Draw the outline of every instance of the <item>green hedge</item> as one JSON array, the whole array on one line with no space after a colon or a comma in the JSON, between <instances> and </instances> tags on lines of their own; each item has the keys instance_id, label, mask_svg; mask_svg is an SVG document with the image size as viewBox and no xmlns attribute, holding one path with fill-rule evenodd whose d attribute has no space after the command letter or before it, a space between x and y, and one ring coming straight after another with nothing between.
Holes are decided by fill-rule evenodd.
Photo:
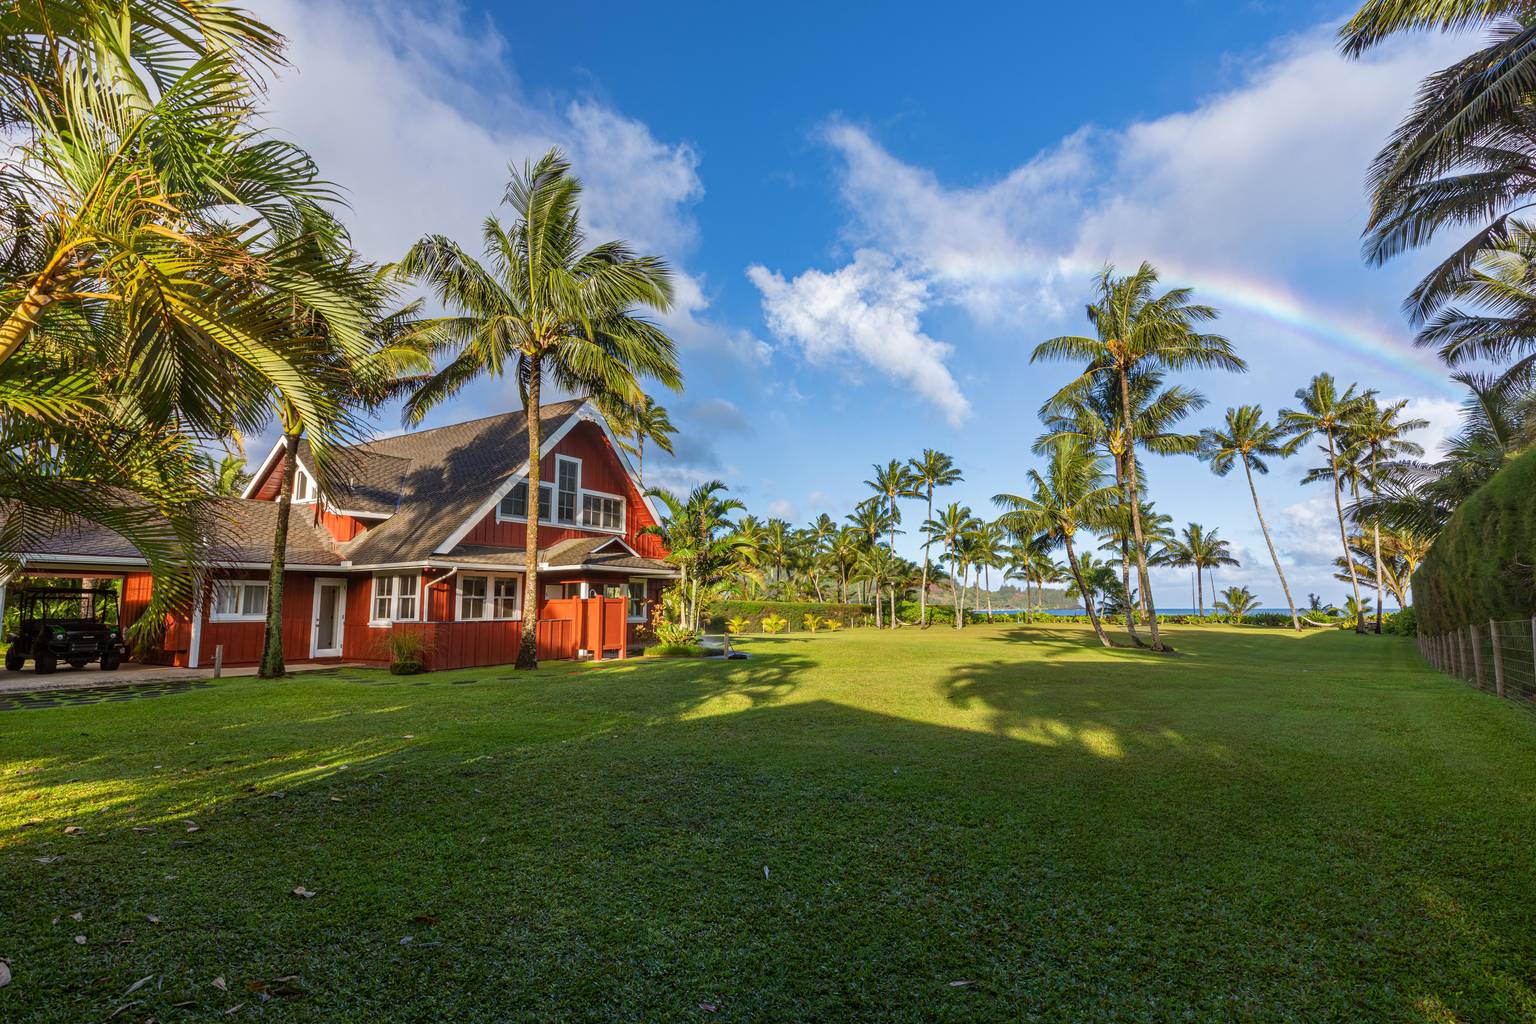
<instances>
[{"instance_id":1,"label":"green hedge","mask_svg":"<svg viewBox=\"0 0 1536 1024\"><path fill-rule=\"evenodd\" d=\"M742 616L749 620L745 633L761 633L761 620L769 614L777 614L788 622L787 632L802 632L805 614L814 614L823 619L835 619L846 627L861 625L874 614L869 606L826 602L753 601L733 600L720 602L712 606L706 624L706 633L724 633L726 620Z\"/></svg>"},{"instance_id":2,"label":"green hedge","mask_svg":"<svg viewBox=\"0 0 1536 1024\"><path fill-rule=\"evenodd\" d=\"M1513 460L1470 497L1456 511L1413 577L1414 607L1420 631L1434 636L1473 624L1484 626L1491 620L1525 619L1536 613L1536 449Z\"/></svg>"}]
</instances>

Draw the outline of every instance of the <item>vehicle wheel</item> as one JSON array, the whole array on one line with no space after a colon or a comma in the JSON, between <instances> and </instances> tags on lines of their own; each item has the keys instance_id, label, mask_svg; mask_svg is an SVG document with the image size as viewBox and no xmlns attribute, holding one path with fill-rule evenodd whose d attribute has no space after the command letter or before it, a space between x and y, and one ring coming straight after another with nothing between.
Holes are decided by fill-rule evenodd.
<instances>
[{"instance_id":1,"label":"vehicle wheel","mask_svg":"<svg viewBox=\"0 0 1536 1024\"><path fill-rule=\"evenodd\" d=\"M119 669L121 662L121 658L119 654L111 653L103 656L100 663L101 670L106 671L115 671Z\"/></svg>"},{"instance_id":2,"label":"vehicle wheel","mask_svg":"<svg viewBox=\"0 0 1536 1024\"><path fill-rule=\"evenodd\" d=\"M68 664L75 669L83 669L90 663L88 659L71 659Z\"/></svg>"},{"instance_id":3,"label":"vehicle wheel","mask_svg":"<svg viewBox=\"0 0 1536 1024\"><path fill-rule=\"evenodd\" d=\"M57 666L57 658L53 653L44 651L38 653L35 657L35 662L34 669L37 674L50 674L54 672Z\"/></svg>"},{"instance_id":4,"label":"vehicle wheel","mask_svg":"<svg viewBox=\"0 0 1536 1024\"><path fill-rule=\"evenodd\" d=\"M23 668L25 660L25 655L18 649L16 645L12 645L7 650L5 657L5 668L9 671L19 671Z\"/></svg>"}]
</instances>

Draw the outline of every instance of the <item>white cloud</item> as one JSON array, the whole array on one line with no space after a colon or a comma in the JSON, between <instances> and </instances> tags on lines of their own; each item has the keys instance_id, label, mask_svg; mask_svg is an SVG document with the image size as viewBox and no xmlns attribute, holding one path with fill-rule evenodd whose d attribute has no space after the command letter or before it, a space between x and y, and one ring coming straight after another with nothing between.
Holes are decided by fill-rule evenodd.
<instances>
[{"instance_id":1,"label":"white cloud","mask_svg":"<svg viewBox=\"0 0 1536 1024\"><path fill-rule=\"evenodd\" d=\"M831 273L810 269L790 280L757 264L748 269L748 276L762 293L765 319L775 335L798 345L811 364L820 365L852 359L861 362L906 385L942 412L950 423L956 426L968 417L971 407L945 364L951 346L923 334L919 320L930 299L928 282L886 254L872 250L860 250L851 263Z\"/></svg>"},{"instance_id":2,"label":"white cloud","mask_svg":"<svg viewBox=\"0 0 1536 1024\"><path fill-rule=\"evenodd\" d=\"M1446 442L1461 430L1463 412L1461 404L1450 399L1421 397L1412 397L1404 408L1401 418L1406 420L1421 419L1427 421L1427 427L1410 435L1410 439L1421 445L1425 450L1427 460L1434 461L1442 457Z\"/></svg>"},{"instance_id":3,"label":"white cloud","mask_svg":"<svg viewBox=\"0 0 1536 1024\"><path fill-rule=\"evenodd\" d=\"M767 507L768 515L772 518L783 519L792 523L798 520L799 516L798 506L791 501L780 499L769 503Z\"/></svg>"},{"instance_id":4,"label":"white cloud","mask_svg":"<svg viewBox=\"0 0 1536 1024\"><path fill-rule=\"evenodd\" d=\"M289 35L289 67L270 85L270 122L312 154L326 177L344 185L351 209L347 219L360 250L377 261L396 260L424 233L446 233L477 254L484 217L509 212L500 206L510 167L536 159L552 146L564 148L584 183L583 224L593 241L622 236L640 250L665 255L675 268L676 302L661 320L682 346L762 360L760 340L711 320L705 282L682 264L699 240L693 209L703 194L698 153L686 142L661 141L645 124L592 99L544 101L524 92L509 61L507 44L487 17L471 21L462 9L414 0L390 5L376 0L268 0L261 14ZM509 384L494 402L499 409L512 392Z\"/></svg>"}]
</instances>

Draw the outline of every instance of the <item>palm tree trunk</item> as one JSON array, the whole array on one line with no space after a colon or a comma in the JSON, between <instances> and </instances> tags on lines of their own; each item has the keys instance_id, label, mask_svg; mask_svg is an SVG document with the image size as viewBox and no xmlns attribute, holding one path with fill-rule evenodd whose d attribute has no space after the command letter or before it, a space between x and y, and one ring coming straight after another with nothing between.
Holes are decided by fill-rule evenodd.
<instances>
[{"instance_id":1,"label":"palm tree trunk","mask_svg":"<svg viewBox=\"0 0 1536 1024\"><path fill-rule=\"evenodd\" d=\"M1197 586L1198 605L1199 615L1203 618L1205 614L1203 599L1203 589L1204 581L1200 570L1201 568L1197 562L1195 568L1195 575Z\"/></svg>"},{"instance_id":2,"label":"palm tree trunk","mask_svg":"<svg viewBox=\"0 0 1536 1024\"><path fill-rule=\"evenodd\" d=\"M640 481L643 490L644 482L643 478L644 440L644 433L640 431L636 431L636 474Z\"/></svg>"},{"instance_id":3,"label":"palm tree trunk","mask_svg":"<svg viewBox=\"0 0 1536 1024\"><path fill-rule=\"evenodd\" d=\"M992 620L993 613L992 594L990 583L990 565L985 568L986 574L986 593L989 624Z\"/></svg>"},{"instance_id":4,"label":"palm tree trunk","mask_svg":"<svg viewBox=\"0 0 1536 1024\"><path fill-rule=\"evenodd\" d=\"M1372 522L1375 565L1375 579L1377 603L1375 621L1376 631L1379 635L1382 631L1384 605L1383 584L1383 571L1379 522ZM1379 489L1377 485L1378 461L1376 453L1373 448L1371 464L1371 484L1373 493L1379 500Z\"/></svg>"},{"instance_id":5,"label":"palm tree trunk","mask_svg":"<svg viewBox=\"0 0 1536 1024\"><path fill-rule=\"evenodd\" d=\"M950 574L950 578L954 611L954 628L958 630L962 625L960 588L955 579L954 569L952 568ZM946 555L952 567L955 566L952 546L946 545Z\"/></svg>"},{"instance_id":6,"label":"palm tree trunk","mask_svg":"<svg viewBox=\"0 0 1536 1024\"><path fill-rule=\"evenodd\" d=\"M1360 602L1359 582L1355 571L1353 558L1348 543L1341 497L1342 483L1339 474L1333 433L1330 429L1327 433L1330 464L1338 525L1345 562L1349 572L1353 593L1356 603L1356 633L1364 633L1364 618Z\"/></svg>"},{"instance_id":7,"label":"palm tree trunk","mask_svg":"<svg viewBox=\"0 0 1536 1024\"><path fill-rule=\"evenodd\" d=\"M1282 587L1290 613L1295 631L1300 632L1302 628L1288 584L1269 533L1263 514L1249 462L1245 456L1243 463L1258 521Z\"/></svg>"},{"instance_id":8,"label":"palm tree trunk","mask_svg":"<svg viewBox=\"0 0 1536 1024\"><path fill-rule=\"evenodd\" d=\"M1164 649L1160 637L1157 615L1146 564L1144 537L1139 498L1135 451L1136 438L1131 412L1131 401L1127 374L1122 368L1119 372L1123 424L1126 434L1126 474L1131 512L1141 596L1146 606L1152 650L1160 651Z\"/></svg>"},{"instance_id":9,"label":"palm tree trunk","mask_svg":"<svg viewBox=\"0 0 1536 1024\"><path fill-rule=\"evenodd\" d=\"M540 464L542 455L542 436L540 411L542 366L540 357L536 356L530 360L529 382L525 404L528 441L527 499L525 538L525 570L521 636L515 669L536 669L538 665L537 646L537 631L540 600L538 577L539 547L539 525L541 518Z\"/></svg>"},{"instance_id":10,"label":"palm tree trunk","mask_svg":"<svg viewBox=\"0 0 1536 1024\"><path fill-rule=\"evenodd\" d=\"M1128 536L1122 534L1121 543L1122 583L1126 598L1126 629L1133 642L1140 643L1136 630L1137 605L1140 600L1132 601L1131 596L1132 592L1130 574L1130 541ZM1113 456L1117 489L1124 493L1125 483L1123 454L1114 451Z\"/></svg>"},{"instance_id":11,"label":"palm tree trunk","mask_svg":"<svg viewBox=\"0 0 1536 1024\"><path fill-rule=\"evenodd\" d=\"M920 595L920 628L927 628L927 602L930 565L930 547L933 539L930 534L924 544L924 561L922 573L922 587ZM931 481L927 487L927 517L925 525L933 520L933 487Z\"/></svg>"},{"instance_id":12,"label":"palm tree trunk","mask_svg":"<svg viewBox=\"0 0 1536 1024\"><path fill-rule=\"evenodd\" d=\"M1070 568L1084 601L1085 608L1096 635L1103 647L1108 648L1113 647L1104 631L1097 615L1092 597L1082 577L1071 539L1070 535L1064 535L1065 546Z\"/></svg>"},{"instance_id":13,"label":"palm tree trunk","mask_svg":"<svg viewBox=\"0 0 1536 1024\"><path fill-rule=\"evenodd\" d=\"M292 510L292 487L297 464L297 444L300 436L294 429L284 433L285 451L282 464L281 481L277 498L277 516L273 542L272 560L269 575L269 593L262 656L257 675L263 678L280 678L286 671L282 641L282 602L285 574L285 557Z\"/></svg>"}]
</instances>

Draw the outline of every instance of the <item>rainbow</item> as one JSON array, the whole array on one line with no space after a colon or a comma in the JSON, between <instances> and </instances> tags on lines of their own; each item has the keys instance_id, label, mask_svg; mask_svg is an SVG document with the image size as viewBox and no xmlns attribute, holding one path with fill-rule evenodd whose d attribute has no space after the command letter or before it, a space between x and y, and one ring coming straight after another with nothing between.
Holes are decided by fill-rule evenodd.
<instances>
[{"instance_id":1,"label":"rainbow","mask_svg":"<svg viewBox=\"0 0 1536 1024\"><path fill-rule=\"evenodd\" d=\"M1314 348L1332 354L1341 349L1380 370L1430 388L1437 393L1449 396L1459 393L1447 372L1429 353L1415 348L1406 336L1392 334L1377 327L1304 303L1279 285L1259 279L1239 276L1226 271L1195 268L1158 260L1157 264L1163 281L1195 288L1198 297L1224 310L1234 308L1263 319ZM1104 265L1066 257L1057 261L1057 271L1065 276L1096 275Z\"/></svg>"}]
</instances>

